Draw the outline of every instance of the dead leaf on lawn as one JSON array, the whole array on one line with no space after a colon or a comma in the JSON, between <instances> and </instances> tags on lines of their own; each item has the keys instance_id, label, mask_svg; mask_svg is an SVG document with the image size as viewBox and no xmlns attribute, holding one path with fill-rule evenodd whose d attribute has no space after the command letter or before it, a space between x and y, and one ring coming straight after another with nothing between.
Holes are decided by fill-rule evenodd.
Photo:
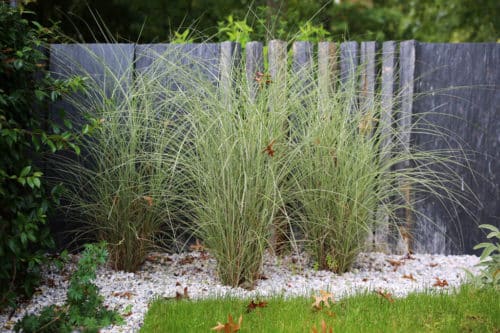
<instances>
[{"instance_id":1,"label":"dead leaf on lawn","mask_svg":"<svg viewBox=\"0 0 500 333\"><path fill-rule=\"evenodd\" d=\"M328 291L320 290L320 296L314 296L312 297L316 300L315 301L312 305L313 308L317 310L321 310L322 308L322 302L323 304L323 305L329 308L330 307L329 300L331 300L333 304L335 302L333 296L333 294L326 292Z\"/></svg>"},{"instance_id":2,"label":"dead leaf on lawn","mask_svg":"<svg viewBox=\"0 0 500 333\"><path fill-rule=\"evenodd\" d=\"M254 310L259 307L262 308L268 307L267 306L268 303L264 301L261 301L257 303L253 302L255 301L253 299L247 306L247 313L248 313Z\"/></svg>"},{"instance_id":3,"label":"dead leaf on lawn","mask_svg":"<svg viewBox=\"0 0 500 333\"><path fill-rule=\"evenodd\" d=\"M394 303L394 299L392 298L392 294L384 291L380 289L376 291L377 294L382 297L386 299L388 302L393 303Z\"/></svg>"},{"instance_id":4,"label":"dead leaf on lawn","mask_svg":"<svg viewBox=\"0 0 500 333\"><path fill-rule=\"evenodd\" d=\"M210 330L218 331L222 331L225 333L231 333L239 331L241 327L242 319L243 319L241 314L240 316L237 324L234 322L232 317L229 313L228 316L228 322L224 324L220 323L220 322L214 327Z\"/></svg>"},{"instance_id":5,"label":"dead leaf on lawn","mask_svg":"<svg viewBox=\"0 0 500 333\"><path fill-rule=\"evenodd\" d=\"M321 325L321 331L319 331L317 330L315 324L313 327L311 331L311 333L333 333L333 328L331 327L327 327L327 326L324 320L322 320Z\"/></svg>"},{"instance_id":6,"label":"dead leaf on lawn","mask_svg":"<svg viewBox=\"0 0 500 333\"><path fill-rule=\"evenodd\" d=\"M175 299L178 300L185 299L189 299L188 290L187 286L186 288L185 286L182 291L183 292L181 292L177 290L176 293ZM181 285L178 281L176 284L176 287L180 287Z\"/></svg>"}]
</instances>

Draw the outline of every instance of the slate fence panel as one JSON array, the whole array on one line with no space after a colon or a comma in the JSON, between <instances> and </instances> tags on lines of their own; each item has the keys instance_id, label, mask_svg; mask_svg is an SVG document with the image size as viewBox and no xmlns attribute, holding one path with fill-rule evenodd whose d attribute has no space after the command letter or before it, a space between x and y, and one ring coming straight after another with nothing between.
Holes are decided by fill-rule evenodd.
<instances>
[{"instance_id":1,"label":"slate fence panel","mask_svg":"<svg viewBox=\"0 0 500 333\"><path fill-rule=\"evenodd\" d=\"M341 88L349 83L359 88L360 94L351 101L351 110L368 111L376 93L380 93L382 100L382 120L394 119L400 135L397 150L418 147L425 149L456 149L463 146L470 158L467 167L453 166L454 170L463 176L463 190L468 189L478 197L459 208L430 195L416 198L410 188L406 189L408 199L417 201L417 215L402 210L399 215L414 235L413 245L416 252L439 253L472 253L472 247L484 239L484 233L476 227L480 222L500 226L500 44L435 44L413 41L376 43L372 42L319 43L299 42L289 45L284 41L272 40L268 47L269 74L277 93L270 98L285 98L278 86L287 82L286 70L289 47L292 54L291 63L294 69L308 71L317 61L319 85L322 93L334 94L336 79L340 78ZM264 72L264 48L261 42L249 42L243 53L239 44L230 42L201 44L55 44L51 46L50 68L56 77L80 73L90 74L96 83L109 94L126 94L128 85L137 77L151 69L166 68L165 85L171 89L182 89L182 84L170 70L169 62L181 62L226 92L230 88L232 75L240 70L250 83L250 96L256 97L258 86L255 79L257 72ZM374 230L371 240L376 249L391 252L404 252L403 242L397 240L399 231L386 229ZM439 139L411 130L417 115L433 126L451 135L446 139ZM381 146L383 156L389 156L391 136L386 136ZM113 77L122 77L125 72L131 78L117 82ZM71 110L71 106L63 102L55 106ZM159 68L152 65L163 61ZM389 219L381 214L380 219ZM408 163L398 167L409 167ZM475 170L472 174L467 168Z\"/></svg>"}]
</instances>

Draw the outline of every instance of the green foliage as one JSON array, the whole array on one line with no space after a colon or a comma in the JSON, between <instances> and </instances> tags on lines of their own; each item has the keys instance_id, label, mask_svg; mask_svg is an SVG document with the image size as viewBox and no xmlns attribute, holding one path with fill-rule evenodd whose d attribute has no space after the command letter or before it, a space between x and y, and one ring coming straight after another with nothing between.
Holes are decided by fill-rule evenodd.
<instances>
[{"instance_id":1,"label":"green foliage","mask_svg":"<svg viewBox=\"0 0 500 333\"><path fill-rule=\"evenodd\" d=\"M174 34L174 36L170 39L170 43L177 44L189 43L193 43L194 41L190 29L185 29L181 34L179 31L175 31Z\"/></svg>"},{"instance_id":2,"label":"green foliage","mask_svg":"<svg viewBox=\"0 0 500 333\"><path fill-rule=\"evenodd\" d=\"M45 0L36 2L27 6L40 14L41 23L48 24L52 21L61 21L64 32L77 38L83 37L87 42L106 41L108 36L96 36L86 25L95 21L96 14L91 14L86 5L96 12L106 25L110 34L114 39L135 40L145 43L166 41L170 32L189 27L191 31L196 30L200 36L214 36L217 32L217 24L231 13L234 23L243 21L254 30L251 34L253 40L266 41L275 38L290 40L310 19L313 26L322 26L334 40L392 40L415 39L425 42L495 42L499 35L498 14L500 10L500 3L495 0L429 0L411 1L389 0L358 1L296 0L207 0L203 1L125 0L112 0L108 1L90 0L83 2L79 0ZM69 12L76 16L64 15Z\"/></svg>"},{"instance_id":3,"label":"green foliage","mask_svg":"<svg viewBox=\"0 0 500 333\"><path fill-rule=\"evenodd\" d=\"M96 277L96 271L97 267L104 264L107 258L106 243L100 243L96 245L87 244L78 263L77 269L72 275L67 293L67 301L61 308L53 305L44 308L39 315L26 315L15 325L14 329L17 333L21 331L27 333L33 332L58 333L71 332L76 329L82 332L98 332L99 328L123 321L117 312L109 310L103 305L103 297L99 295L98 288L93 282Z\"/></svg>"},{"instance_id":4,"label":"green foliage","mask_svg":"<svg viewBox=\"0 0 500 333\"><path fill-rule=\"evenodd\" d=\"M496 226L485 224L483 224L478 227L491 231L487 236L488 240L494 238L498 241L496 243L490 242L484 242L477 245L473 248L474 250L483 249L480 257L481 261L478 266L483 267L483 269L479 275L472 280L483 286L492 286L495 288L500 289L500 242L500 231Z\"/></svg>"},{"instance_id":5,"label":"green foliage","mask_svg":"<svg viewBox=\"0 0 500 333\"><path fill-rule=\"evenodd\" d=\"M221 36L221 39L240 43L245 48L246 43L252 40L250 35L254 30L247 24L246 19L242 20L234 20L233 15L228 15L225 21L218 22L218 32Z\"/></svg>"},{"instance_id":6,"label":"green foliage","mask_svg":"<svg viewBox=\"0 0 500 333\"><path fill-rule=\"evenodd\" d=\"M35 161L40 161L43 156L61 149L71 148L78 153L71 122L65 120L63 125L49 122L46 118L47 103L55 101L63 95L81 88L83 81L79 78L67 80L56 80L50 77L45 68L44 46L53 36L53 30L23 18L17 10L10 8L6 3L0 3L0 157L0 246L0 308L13 303L17 293L30 295L38 281L40 263L44 260L43 253L54 245L46 224L47 216L58 202L60 186L51 187L47 185L41 168Z\"/></svg>"}]
</instances>

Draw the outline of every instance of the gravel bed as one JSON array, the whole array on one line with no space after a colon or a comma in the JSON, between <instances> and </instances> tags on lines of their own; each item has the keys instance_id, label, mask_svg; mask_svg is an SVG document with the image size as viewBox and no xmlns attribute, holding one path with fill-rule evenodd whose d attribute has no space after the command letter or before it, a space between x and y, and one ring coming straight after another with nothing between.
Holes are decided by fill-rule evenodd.
<instances>
[{"instance_id":1,"label":"gravel bed","mask_svg":"<svg viewBox=\"0 0 500 333\"><path fill-rule=\"evenodd\" d=\"M476 275L480 270L475 266L479 261L479 257L470 255L454 256L417 254L410 257L377 253L364 253L360 254L351 272L339 275L326 271L317 271L312 268L305 255L278 257L266 254L261 277L254 290L227 287L220 284L215 270L216 261L205 252L191 252L180 254L151 253L139 272L130 273L103 268L99 269L96 281L108 307L125 314L126 325L107 327L100 332L137 332L141 326L150 301L157 297L175 297L177 292L183 294L185 287L191 299L228 296L253 298L280 295L287 297L316 294L320 290L327 290L333 293L336 299L359 292L383 290L390 293L395 297L403 297L410 292L429 290L451 290L464 282L466 268ZM61 271L47 268L44 273L43 283L29 302L16 309L15 313L9 318L10 313L0 313L0 332L11 332L13 325L27 313L37 313L46 305L64 303L70 275L79 257L75 254L72 261ZM448 285L443 287L436 284L438 280L446 280Z\"/></svg>"}]
</instances>

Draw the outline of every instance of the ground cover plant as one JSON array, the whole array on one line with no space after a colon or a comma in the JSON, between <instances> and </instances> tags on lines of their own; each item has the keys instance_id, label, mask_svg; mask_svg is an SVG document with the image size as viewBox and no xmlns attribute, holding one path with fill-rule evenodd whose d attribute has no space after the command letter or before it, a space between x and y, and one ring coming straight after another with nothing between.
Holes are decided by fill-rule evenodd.
<instances>
[{"instance_id":1,"label":"ground cover plant","mask_svg":"<svg viewBox=\"0 0 500 333\"><path fill-rule=\"evenodd\" d=\"M479 265L483 268L481 272L477 277L469 273L468 275L472 282L479 286L492 286L493 288L500 289L500 243L497 241L500 240L500 232L498 228L492 225L483 224L478 227L491 231L487 234L487 239L495 239L497 242L484 242L479 244L474 247L475 250L482 249L481 258Z\"/></svg>"},{"instance_id":2,"label":"ground cover plant","mask_svg":"<svg viewBox=\"0 0 500 333\"><path fill-rule=\"evenodd\" d=\"M176 332L193 332L208 331L235 332L235 330L216 329L230 323L227 316L231 315L234 325L226 325L233 327L240 326L239 332L313 332L329 332L330 327L335 332L456 332L460 331L493 332L500 329L500 306L498 302L499 292L493 288L477 289L467 284L454 292L432 292L411 294L405 298L393 298L385 292L371 293L348 297L334 302L325 291L323 295L325 300L317 308L313 307L317 298L301 298L285 299L277 297L256 300L252 303L260 306L252 306L251 300L230 299L184 300L180 301L170 300L156 300L151 305L141 332L171 331ZM243 318L239 324L240 314ZM324 323L325 330L321 330Z\"/></svg>"},{"instance_id":3,"label":"ground cover plant","mask_svg":"<svg viewBox=\"0 0 500 333\"><path fill-rule=\"evenodd\" d=\"M98 266L106 263L107 257L106 243L99 244L87 244L78 263L76 271L72 274L68 290L66 303L62 306L51 305L44 308L39 315L29 314L23 317L14 327L14 331L27 333L34 332L46 333L53 332L72 332L76 330L84 332L98 332L99 328L113 324L121 323L122 319L117 312L106 308L103 303L103 297L99 295L98 287L92 282L96 277L96 271Z\"/></svg>"}]
</instances>

